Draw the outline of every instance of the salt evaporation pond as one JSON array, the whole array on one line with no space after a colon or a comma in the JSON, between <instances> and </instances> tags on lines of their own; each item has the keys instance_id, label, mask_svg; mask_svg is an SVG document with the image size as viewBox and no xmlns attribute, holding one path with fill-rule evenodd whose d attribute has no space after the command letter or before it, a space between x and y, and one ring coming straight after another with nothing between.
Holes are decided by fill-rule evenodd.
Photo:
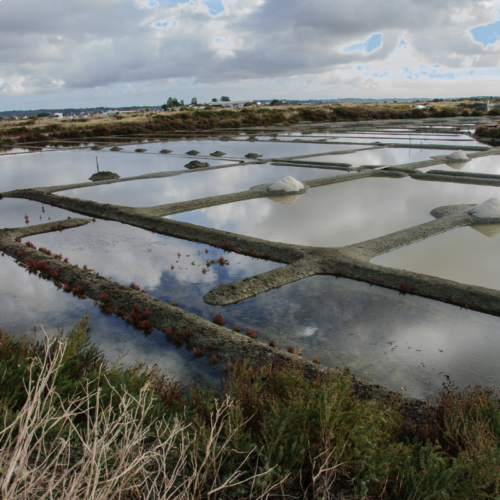
<instances>
[{"instance_id":1,"label":"salt evaporation pond","mask_svg":"<svg viewBox=\"0 0 500 500\"><path fill-rule=\"evenodd\" d=\"M397 165L428 160L435 156L439 156L451 154L452 150L406 148L388 148L383 147L379 148L365 150L346 155L325 155L317 157L305 158L300 158L301 162L309 160L313 161L349 163L356 167L363 165Z\"/></svg>"},{"instance_id":2,"label":"salt evaporation pond","mask_svg":"<svg viewBox=\"0 0 500 500\"><path fill-rule=\"evenodd\" d=\"M64 191L58 193L65 196L81 198L98 202L137 207L152 206L248 190L252 187L261 184L273 183L290 175L301 181L344 174L348 172L337 170L327 169L292 167L283 167L264 164L255 164L213 170L209 171L192 172L172 177L148 179L87 187Z\"/></svg>"},{"instance_id":3,"label":"salt evaporation pond","mask_svg":"<svg viewBox=\"0 0 500 500\"><path fill-rule=\"evenodd\" d=\"M461 387L471 384L491 385L500 378L497 356L500 347L499 318L349 280L318 275L224 308L206 305L201 297L220 283L227 283L273 269L282 264L253 259L204 245L165 237L112 221L98 221L79 228L29 237L30 241L67 256L72 263L84 264L122 284L140 283L149 294L167 302L176 300L180 307L209 320L221 310L230 328L233 324L259 330L259 338L301 348L308 359L318 354L325 366L348 366L360 377L397 390L404 384L410 395L423 397L429 389L436 393L447 374ZM497 194L499 188L401 179L370 178L312 189L289 205L279 203L285 198L261 198L179 214L171 218L273 240L320 246L340 246L373 238L433 219L429 212L437 206L481 202ZM20 333L42 323L50 335L59 327L69 330L81 315L93 314L93 338L112 362L128 351L124 362L127 367L137 361L158 364L167 375L184 381L200 376L216 382L221 369L212 367L206 358L195 360L192 355L167 343L165 334L155 331L149 337L111 316L103 316L91 300L80 300L57 289L54 285L29 274L6 256L0 269L0 308L3 328ZM101 170L112 170L123 177L159 171L179 170L194 157L149 154L179 146L174 154L183 155L192 148L206 155L218 149L239 158L250 151L275 158L356 148L357 145L206 141L144 142L123 147L127 150L143 147L148 153L134 154L100 151L60 151L2 156L3 190L86 181L95 170L95 155L99 158ZM263 165L253 165L186 174L168 178L126 182L58 193L102 202L134 206L150 206L245 190L254 185L273 182L289 175L304 180L346 174L342 171ZM480 274L483 286L497 287L492 270L500 236L492 239L470 228L461 228L380 257L396 260L389 265L406 269L409 262L435 275L472 282ZM311 161L343 162L358 165L400 164L445 155L452 151L386 148L349 154L310 157ZM26 213L32 224L74 217L78 214L56 208L25 200L5 199L0 202L0 227L23 226ZM490 168L489 173L498 173L493 165L476 167L478 161L495 161L493 156L472 161L463 168ZM222 255L230 264L207 266L206 259L213 260ZM472 254L484 255L484 262L475 263L466 270ZM223 161L209 159L210 165L222 165ZM452 251L456 257L447 260L446 253ZM442 263L433 268L432 258Z\"/></svg>"},{"instance_id":4,"label":"salt evaporation pond","mask_svg":"<svg viewBox=\"0 0 500 500\"><path fill-rule=\"evenodd\" d=\"M28 215L29 225L41 224L53 221L58 221L72 217L81 217L80 215L69 211L48 205L43 205L37 202L24 199L9 198L0 199L0 228L13 228L26 226L25 215Z\"/></svg>"},{"instance_id":5,"label":"salt evaporation pond","mask_svg":"<svg viewBox=\"0 0 500 500\"><path fill-rule=\"evenodd\" d=\"M497 155L492 155L472 159L472 160L464 163L458 162L437 165L432 167L428 167L418 170L422 172L427 172L431 170L442 170L467 172L476 173L482 173L500 175L500 157ZM466 156L469 152L465 152Z\"/></svg>"},{"instance_id":6,"label":"salt evaporation pond","mask_svg":"<svg viewBox=\"0 0 500 500\"><path fill-rule=\"evenodd\" d=\"M0 314L2 319L0 325L6 332L10 331L17 334L34 335L32 329L36 325L39 339L44 338L40 325L50 337L62 330L69 332L79 319L89 314L91 318L92 330L92 341L98 345L110 362L120 361L124 366L131 366L138 362L146 363L150 366L156 363L166 376L188 383L192 379L202 377L206 380L216 382L220 381L220 368L214 368L206 358L193 362L193 356L184 349L178 349L166 342L164 333L155 331L147 337L113 316L103 315L90 299L80 300L59 290L51 283L29 274L8 257L2 257L0 269Z\"/></svg>"},{"instance_id":7,"label":"salt evaporation pond","mask_svg":"<svg viewBox=\"0 0 500 500\"><path fill-rule=\"evenodd\" d=\"M285 205L265 198L261 198L216 206L168 216L173 219L273 241L323 247L349 245L411 227L434 219L429 212L439 206L455 204L480 203L498 194L498 187L417 181L410 178L397 179L381 178L365 178L358 180L313 188L301 196L292 205Z\"/></svg>"},{"instance_id":8,"label":"salt evaporation pond","mask_svg":"<svg viewBox=\"0 0 500 500\"><path fill-rule=\"evenodd\" d=\"M500 251L500 224L481 224L468 227L457 228L453 230L393 251L373 259L373 263L444 278L466 284L481 286L500 290L500 263L499 259Z\"/></svg>"},{"instance_id":9,"label":"salt evaporation pond","mask_svg":"<svg viewBox=\"0 0 500 500\"><path fill-rule=\"evenodd\" d=\"M207 156L216 151L221 151L225 153L227 157L234 158L240 158L246 161L245 155L249 153L255 153L261 155L266 158L273 158L312 154L333 151L356 149L356 147L347 145L343 147L336 145L295 144L291 145L287 144L285 145L277 143L265 141L259 141L253 142L242 140L239 136L237 140L224 141L208 140L176 140L165 142L160 142L122 146L124 151L133 151L138 148L147 149L147 153L157 153L163 149L172 150L171 154L184 155L189 151L194 150L200 153L198 156Z\"/></svg>"},{"instance_id":10,"label":"salt evaporation pond","mask_svg":"<svg viewBox=\"0 0 500 500\"><path fill-rule=\"evenodd\" d=\"M167 157L163 155L150 155L138 158L132 155L120 154L104 151L72 150L46 152L47 151L22 155L9 156L1 159L0 170L2 178L2 191L35 187L42 187L87 182L92 174L96 173L96 156L101 171L111 171L123 177L136 176L155 172L179 170L184 170L184 166L190 159L171 157ZM228 161L212 160L207 160L212 166L228 164Z\"/></svg>"},{"instance_id":11,"label":"salt evaporation pond","mask_svg":"<svg viewBox=\"0 0 500 500\"><path fill-rule=\"evenodd\" d=\"M404 384L409 394L422 397L430 390L436 393L446 373L462 386L474 381L485 385L500 377L500 373L495 354L500 347L500 338L497 334L500 319L414 296L401 296L396 292L348 280L320 276L294 283L243 302L222 308L205 304L201 297L220 282L225 283L274 268L280 264L253 259L197 243L180 240L107 221L99 221L83 227L29 238L38 246L45 246L70 258L72 263L85 263L104 275L124 284L134 281L147 289L149 294L167 302L176 300L182 308L209 320L221 310L229 328L236 324L244 328L258 329L261 340L277 340L283 348L289 345L302 349L309 360L318 353L325 366L350 366L358 376L397 390ZM129 360L160 361L169 368L167 374L182 374L183 369L193 375L202 373L210 378L214 373L209 365L197 362L186 366L191 357L183 349L175 350L165 340L166 335L156 332L146 339L142 334L111 318L102 317L95 308L56 290L54 286L24 272L22 282L9 290L11 294L22 296L22 289L45 283L46 287L32 305L29 299L26 307L35 307L23 320L28 326L37 322L34 312L43 315L44 300L58 303L46 310L58 310L46 316L45 323L52 328L63 318L70 323L86 311L94 314L98 324L94 337L112 358L120 352L130 351ZM204 261L222 255L229 261L229 265L213 265L205 275L202 271ZM471 339L470 331L482 331L482 337ZM101 326L111 329L107 335L101 334ZM23 272L16 266L16 274Z\"/></svg>"}]
</instances>

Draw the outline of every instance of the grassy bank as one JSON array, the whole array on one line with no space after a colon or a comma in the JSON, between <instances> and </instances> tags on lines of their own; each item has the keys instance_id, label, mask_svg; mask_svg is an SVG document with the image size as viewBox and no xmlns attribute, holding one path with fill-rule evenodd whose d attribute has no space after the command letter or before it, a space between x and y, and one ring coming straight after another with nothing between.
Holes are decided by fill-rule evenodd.
<instances>
[{"instance_id":1,"label":"grassy bank","mask_svg":"<svg viewBox=\"0 0 500 500\"><path fill-rule=\"evenodd\" d=\"M187 108L181 111L155 113L146 111L129 115L118 115L98 116L69 120L64 119L44 118L0 123L0 144L8 145L32 143L36 142L43 144L52 141L73 139L85 141L97 137L151 135L164 133L187 132L210 130L236 129L248 127L265 127L273 125L285 126L305 121L316 123L346 121L362 121L396 119L413 119L464 116L482 116L484 112L475 110L473 102L448 102L429 105L425 109L415 109L414 104L389 103L383 104L365 104L283 107L252 107L240 109L209 109L203 110Z\"/></svg>"},{"instance_id":2,"label":"grassy bank","mask_svg":"<svg viewBox=\"0 0 500 500\"><path fill-rule=\"evenodd\" d=\"M254 368L243 362L226 365L220 388L208 387L196 382L186 389L151 367L140 365L128 369L106 362L102 353L91 343L88 319L82 319L69 334L41 342L0 331L0 485L2 499L41 498L132 498L198 499L299 498L324 499L347 498L419 499L430 498L498 498L500 477L500 408L498 396L488 390L477 388L458 393L450 382L446 385L428 414L427 423L407 423L398 405L398 397L388 404L359 400L352 395L349 373L341 370L311 381L294 365L273 363Z\"/></svg>"}]
</instances>

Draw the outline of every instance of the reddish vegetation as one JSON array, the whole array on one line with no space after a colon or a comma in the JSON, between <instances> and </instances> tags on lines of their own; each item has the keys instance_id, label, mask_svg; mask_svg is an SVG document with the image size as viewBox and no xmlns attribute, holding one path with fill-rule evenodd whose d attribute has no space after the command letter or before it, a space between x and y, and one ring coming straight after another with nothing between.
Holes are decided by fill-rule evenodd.
<instances>
[{"instance_id":1,"label":"reddish vegetation","mask_svg":"<svg viewBox=\"0 0 500 500\"><path fill-rule=\"evenodd\" d=\"M241 332L241 327L240 327L237 325L236 324L233 328L233 331L238 332L238 333Z\"/></svg>"},{"instance_id":2,"label":"reddish vegetation","mask_svg":"<svg viewBox=\"0 0 500 500\"><path fill-rule=\"evenodd\" d=\"M217 263L222 267L225 265L229 265L229 261L222 256L221 256L217 259Z\"/></svg>"},{"instance_id":3,"label":"reddish vegetation","mask_svg":"<svg viewBox=\"0 0 500 500\"><path fill-rule=\"evenodd\" d=\"M54 269L52 270L48 264L44 261L36 261L32 258L28 258L25 264L25 266L31 274L39 275L38 273L42 274L46 276L55 280L59 280L59 268Z\"/></svg>"},{"instance_id":4,"label":"reddish vegetation","mask_svg":"<svg viewBox=\"0 0 500 500\"><path fill-rule=\"evenodd\" d=\"M204 353L203 352L200 348L194 348L192 352L192 354L196 357L202 357Z\"/></svg>"},{"instance_id":5,"label":"reddish vegetation","mask_svg":"<svg viewBox=\"0 0 500 500\"><path fill-rule=\"evenodd\" d=\"M245 332L247 336L253 339L257 339L258 335L257 334L257 330L247 329L246 328Z\"/></svg>"},{"instance_id":6,"label":"reddish vegetation","mask_svg":"<svg viewBox=\"0 0 500 500\"><path fill-rule=\"evenodd\" d=\"M131 288L138 291L140 290L140 285L136 285L133 281L129 286Z\"/></svg>"},{"instance_id":7,"label":"reddish vegetation","mask_svg":"<svg viewBox=\"0 0 500 500\"><path fill-rule=\"evenodd\" d=\"M226 322L222 316L221 312L220 312L213 317L213 322L218 325L220 326L224 326Z\"/></svg>"},{"instance_id":8,"label":"reddish vegetation","mask_svg":"<svg viewBox=\"0 0 500 500\"><path fill-rule=\"evenodd\" d=\"M279 349L280 347L278 343L279 342L277 342L273 340L271 340L269 344L270 347L278 348Z\"/></svg>"}]
</instances>

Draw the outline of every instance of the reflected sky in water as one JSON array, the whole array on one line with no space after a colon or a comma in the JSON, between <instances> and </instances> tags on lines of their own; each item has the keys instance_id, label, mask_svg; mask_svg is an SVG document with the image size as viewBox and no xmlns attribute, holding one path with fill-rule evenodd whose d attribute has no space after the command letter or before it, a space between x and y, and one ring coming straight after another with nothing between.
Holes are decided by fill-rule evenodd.
<instances>
[{"instance_id":1,"label":"reflected sky in water","mask_svg":"<svg viewBox=\"0 0 500 500\"><path fill-rule=\"evenodd\" d=\"M60 192L61 195L86 199L103 203L108 203L138 207L152 206L243 191L260 184L273 183L287 176L292 176L300 181L347 174L339 170L276 166L267 164L254 164L207 171L196 172L165 178L149 179L75 189Z\"/></svg>"},{"instance_id":2,"label":"reflected sky in water","mask_svg":"<svg viewBox=\"0 0 500 500\"><path fill-rule=\"evenodd\" d=\"M112 362L120 359L124 366L130 366L137 362L152 364L157 363L166 375L185 382L203 376L206 380L217 381L220 377L220 368L213 368L206 359L194 360L192 355L184 348L178 349L165 341L165 334L155 331L147 339L142 333L125 324L123 320L110 316L103 316L90 299L80 300L59 290L51 283L28 274L10 258L6 256L1 259L0 274L0 325L6 331L11 331L20 334L33 334L30 330L36 325L40 334L40 324L49 336L56 334L59 328L69 332L80 317L91 314L93 324L92 339L104 352L107 359Z\"/></svg>"},{"instance_id":3,"label":"reflected sky in water","mask_svg":"<svg viewBox=\"0 0 500 500\"><path fill-rule=\"evenodd\" d=\"M419 170L423 172L427 172L430 170L459 170L463 172L482 173L500 175L500 155L490 155L492 156L479 157L465 163L460 163L456 162L448 164L443 164L425 168Z\"/></svg>"},{"instance_id":4,"label":"reflected sky in water","mask_svg":"<svg viewBox=\"0 0 500 500\"><path fill-rule=\"evenodd\" d=\"M69 211L48 205L43 205L40 203L23 199L5 198L0 201L0 228L12 228L26 226L24 215L28 215L31 226L52 221L64 220L68 217L80 217L82 216ZM41 209L44 207L45 212Z\"/></svg>"},{"instance_id":5,"label":"reflected sky in water","mask_svg":"<svg viewBox=\"0 0 500 500\"><path fill-rule=\"evenodd\" d=\"M100 171L113 171L122 177L133 176L162 171L183 170L189 159L170 157L163 155L132 155L106 151L72 150L33 153L0 157L1 191L35 187L42 187L87 182L90 176L96 172L96 157L98 158ZM228 162L216 160L209 160L210 165L220 165Z\"/></svg>"},{"instance_id":6,"label":"reflected sky in water","mask_svg":"<svg viewBox=\"0 0 500 500\"><path fill-rule=\"evenodd\" d=\"M395 165L428 160L435 156L447 155L451 153L451 150L400 148L382 148L378 149L361 151L352 154L342 155L327 155L310 159L314 161L335 162L343 162L352 164L355 167L362 165ZM300 160L305 161L308 158Z\"/></svg>"},{"instance_id":7,"label":"reflected sky in water","mask_svg":"<svg viewBox=\"0 0 500 500\"><path fill-rule=\"evenodd\" d=\"M308 360L318 354L326 366L350 366L359 377L386 385L396 390L403 384L411 395L424 396L429 389L436 392L444 378L442 372L451 376L462 387L471 383L489 384L489 376L500 377L500 371L495 354L500 347L500 319L417 297L400 295L396 292L348 280L325 276L319 276L300 281L224 308L206 305L201 297L216 285L275 268L278 264L252 259L191 242L174 239L107 221L100 221L81 228L32 237L32 241L68 256L73 263L85 264L123 284L140 283L149 294L167 302L178 300L179 307L209 320L221 310L229 328L235 325L259 330L259 339L278 341L283 349L290 345L303 349ZM117 323L108 335L96 334L96 338L113 357L120 350L130 350L130 358L159 360L167 366L170 374L180 374L188 361L185 351L176 351L157 333L146 339L138 332ZM82 302L69 296L52 288L36 300L39 315L43 315L43 302L48 299L56 305L47 306L47 311L57 308L57 314L49 315L51 324L83 310ZM230 265L210 267L206 275L202 271L204 261L222 255L228 260ZM17 293L22 296L24 288L38 287L39 280L26 274ZM194 364L193 371L211 376L210 366ZM33 314L27 316L32 323Z\"/></svg>"},{"instance_id":8,"label":"reflected sky in water","mask_svg":"<svg viewBox=\"0 0 500 500\"><path fill-rule=\"evenodd\" d=\"M245 235L276 241L314 246L344 246L381 236L425 222L434 220L429 211L439 206L455 204L480 203L499 193L496 187L418 181L411 179L367 178L311 189L291 205L285 205L263 198L212 207L170 216L170 218Z\"/></svg>"},{"instance_id":9,"label":"reflected sky in water","mask_svg":"<svg viewBox=\"0 0 500 500\"><path fill-rule=\"evenodd\" d=\"M178 240L111 221L98 221L83 227L28 238L38 246L46 247L123 284L138 283L152 295L167 302L178 301L180 307L209 320L221 310L229 326L258 329L260 338L303 349L307 359L319 354L325 366L350 366L359 377L399 389L403 384L411 395L424 396L429 389L437 391L446 373L462 387L477 383L484 385L499 380L500 319L418 297L414 297L352 281L325 276L312 277L224 308L206 305L201 297L220 283L227 283L273 269L280 264L253 259L192 242ZM175 215L175 219L272 240L319 246L341 246L373 238L433 219L429 212L435 207L452 204L479 203L499 193L496 187L418 181L411 179L370 178L315 188L298 197L262 198ZM58 327L68 330L85 313L93 314L93 337L112 361L128 350L124 363L130 366L134 361L157 362L167 375L183 380L202 375L208 380L216 380L221 368L213 368L205 358L195 362L191 354L167 344L164 333L153 332L148 338L116 318L103 316L90 300L79 300L56 289L53 284L29 275L9 257L3 257L0 269L0 325L20 333L42 323L49 334L56 332ZM84 189L61 193L108 203L148 206L243 190L258 184L273 182L289 175L302 180L345 174L341 171L253 165ZM189 159L150 154L115 153L104 151L60 151L1 157L2 190L85 181L95 170L96 154L102 170L112 170L124 176L181 168ZM499 238L492 227L461 228L375 259L379 263L498 288L495 258L499 253ZM252 152L275 156L313 153L332 150L332 145L282 145L270 144L209 141L180 141L154 145L159 150L175 144L181 154L193 148L206 154L218 149L233 154ZM25 213L33 224L79 216L70 212L41 204L26 200L0 199L0 227L24 226ZM362 164L397 164L449 153L441 150L385 149L348 155L310 158L315 161L329 161ZM470 161L465 167L497 174L497 157L489 157ZM224 255L230 265L208 267L206 261ZM135 147L154 148L150 143Z\"/></svg>"},{"instance_id":10,"label":"reflected sky in water","mask_svg":"<svg viewBox=\"0 0 500 500\"><path fill-rule=\"evenodd\" d=\"M499 259L500 251L500 225L494 224L484 224L475 226L459 228L410 245L374 259L373 263L426 274L456 281L466 284L483 286L500 290L500 263Z\"/></svg>"},{"instance_id":11,"label":"reflected sky in water","mask_svg":"<svg viewBox=\"0 0 500 500\"><path fill-rule=\"evenodd\" d=\"M273 158L294 156L349 149L355 149L355 146L350 146L340 147L336 145L294 144L287 144L259 142L235 141L193 140L182 140L178 141L173 141L154 143L145 143L138 145L119 146L125 151L133 151L138 148L143 148L152 153L156 153L163 149L171 150L173 154L184 154L192 150L196 150L202 155L208 156L211 152L220 151L226 153L227 156L241 158L247 160L244 156L249 153L254 153L262 155L267 158Z\"/></svg>"}]
</instances>

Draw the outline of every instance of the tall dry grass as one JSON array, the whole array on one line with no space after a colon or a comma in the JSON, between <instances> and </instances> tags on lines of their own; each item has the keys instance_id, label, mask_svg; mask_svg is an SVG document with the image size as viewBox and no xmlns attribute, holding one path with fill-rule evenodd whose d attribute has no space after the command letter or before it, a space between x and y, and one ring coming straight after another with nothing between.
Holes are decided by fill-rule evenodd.
<instances>
[{"instance_id":1,"label":"tall dry grass","mask_svg":"<svg viewBox=\"0 0 500 500\"><path fill-rule=\"evenodd\" d=\"M32 360L30 375L26 381L26 402L13 421L0 432L0 490L2 500L46 499L71 500L78 498L105 500L118 498L145 499L176 499L227 498L230 491L244 484L250 487L250 498L266 498L282 481L273 482L255 496L255 481L269 472L247 467L249 453L243 456L239 466L229 474L223 474L222 465L227 454L234 453L229 444L241 426L233 426L227 421L234 404L230 397L216 404L210 419L210 426L202 433L196 432L181 418L155 421L149 425L145 423L152 406L151 388L145 385L136 398L124 390L114 392L115 402L104 403L100 397L100 389L90 391L90 383L84 396L63 400L54 388L57 375L62 365L67 349L67 341L57 338L51 340L46 339L44 356ZM86 423L83 427L76 424L83 419ZM222 436L228 425L232 428Z\"/></svg>"}]
</instances>

